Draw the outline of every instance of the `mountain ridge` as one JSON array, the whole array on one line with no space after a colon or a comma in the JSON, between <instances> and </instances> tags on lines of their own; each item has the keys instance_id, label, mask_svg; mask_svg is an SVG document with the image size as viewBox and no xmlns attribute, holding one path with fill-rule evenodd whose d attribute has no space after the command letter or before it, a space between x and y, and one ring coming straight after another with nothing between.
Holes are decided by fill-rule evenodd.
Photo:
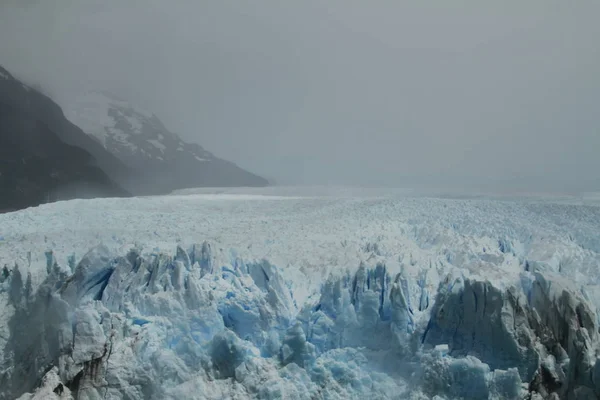
<instances>
[{"instance_id":1,"label":"mountain ridge","mask_svg":"<svg viewBox=\"0 0 600 400\"><path fill-rule=\"evenodd\" d=\"M243 186L267 186L269 182L264 178L244 170L232 162L218 158L198 144L184 141L175 133L169 130L154 113L143 110L120 98L104 91L91 91L80 97L67 107L66 116L130 168L141 173L142 179L129 183L134 191L143 194L160 194L183 188L218 186L224 187Z\"/></svg>"},{"instance_id":2,"label":"mountain ridge","mask_svg":"<svg viewBox=\"0 0 600 400\"><path fill-rule=\"evenodd\" d=\"M87 94L87 102L79 103L77 108L64 108L34 85L28 85L0 65L0 185L3 195L0 201L0 212L12 211L58 200L93 197L166 194L175 190L197 187L260 187L269 185L268 180L242 169L232 162L218 158L198 144L185 142L176 134L168 130L156 115L105 92L91 92Z\"/></svg>"},{"instance_id":3,"label":"mountain ridge","mask_svg":"<svg viewBox=\"0 0 600 400\"><path fill-rule=\"evenodd\" d=\"M61 108L48 97L17 79L0 65L0 189L2 193L0 197L0 212L10 211L37 205L52 201L82 197L125 196L129 195L113 177L128 174L128 168L65 118Z\"/></svg>"}]
</instances>

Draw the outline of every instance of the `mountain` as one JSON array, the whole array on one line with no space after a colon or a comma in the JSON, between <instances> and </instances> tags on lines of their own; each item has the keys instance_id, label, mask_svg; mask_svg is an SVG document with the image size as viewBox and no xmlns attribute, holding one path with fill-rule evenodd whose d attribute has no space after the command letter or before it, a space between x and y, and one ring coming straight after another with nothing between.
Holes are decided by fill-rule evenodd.
<instances>
[{"instance_id":1,"label":"mountain","mask_svg":"<svg viewBox=\"0 0 600 400\"><path fill-rule=\"evenodd\" d=\"M61 108L48 97L18 80L5 69L0 66L0 193L0 212L28 207L51 201L78 197L123 196L129 194L110 177L127 175L128 168L115 157L65 118Z\"/></svg>"},{"instance_id":2,"label":"mountain","mask_svg":"<svg viewBox=\"0 0 600 400\"><path fill-rule=\"evenodd\" d=\"M233 163L218 158L195 143L187 143L176 134L168 130L158 117L152 113L134 106L124 100L105 92L90 92L76 100L66 111L67 118L79 126L106 149L131 168L140 172L142 178L129 182L129 187L137 193L158 194L185 188L198 187L267 186L267 180L244 170Z\"/></svg>"}]
</instances>

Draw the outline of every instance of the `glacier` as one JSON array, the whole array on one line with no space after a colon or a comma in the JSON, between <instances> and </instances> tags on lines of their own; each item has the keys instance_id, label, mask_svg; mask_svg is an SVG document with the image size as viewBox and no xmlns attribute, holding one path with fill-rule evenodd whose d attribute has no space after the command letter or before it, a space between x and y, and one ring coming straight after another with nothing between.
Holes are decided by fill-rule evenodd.
<instances>
[{"instance_id":1,"label":"glacier","mask_svg":"<svg viewBox=\"0 0 600 400\"><path fill-rule=\"evenodd\" d=\"M117 199L64 202L0 216L7 245L0 248L0 257L13 257L0 274L0 398L43 399L205 399L236 398L349 399L354 398L443 399L594 399L600 397L600 350L598 285L600 208L568 204L480 200L359 198L238 198L192 195L141 199ZM168 230L195 237L198 231L184 226L189 219L222 234L187 244ZM105 216L77 226L69 213L83 209ZM112 220L128 215L138 222L129 233L101 226L127 227ZM22 221L40 218L52 229L41 235ZM26 244L48 248L33 254ZM143 220L135 210L149 211Z\"/></svg>"}]
</instances>

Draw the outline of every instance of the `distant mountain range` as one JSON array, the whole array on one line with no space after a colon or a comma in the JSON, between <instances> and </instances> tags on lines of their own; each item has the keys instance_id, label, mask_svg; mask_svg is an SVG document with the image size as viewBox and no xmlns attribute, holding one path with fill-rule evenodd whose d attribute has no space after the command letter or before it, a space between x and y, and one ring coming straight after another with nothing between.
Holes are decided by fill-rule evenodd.
<instances>
[{"instance_id":1,"label":"distant mountain range","mask_svg":"<svg viewBox=\"0 0 600 400\"><path fill-rule=\"evenodd\" d=\"M176 134L168 130L156 115L132 105L124 100L105 92L90 92L80 98L65 110L67 118L91 135L105 148L133 170L143 177L127 183L127 187L137 193L152 194L159 194L182 188L215 186L220 187L251 186L267 186L267 180L246 171L232 163L218 158L197 144L185 142Z\"/></svg>"},{"instance_id":2,"label":"distant mountain range","mask_svg":"<svg viewBox=\"0 0 600 400\"><path fill-rule=\"evenodd\" d=\"M232 163L218 158L198 145L185 142L168 130L154 114L146 112L108 94L98 92L88 93L67 109L66 117L60 107L50 98L16 78L8 71L0 66L0 212L24 208L58 200L90 197L165 194L177 189L204 187L267 186L267 180L246 171Z\"/></svg>"}]
</instances>

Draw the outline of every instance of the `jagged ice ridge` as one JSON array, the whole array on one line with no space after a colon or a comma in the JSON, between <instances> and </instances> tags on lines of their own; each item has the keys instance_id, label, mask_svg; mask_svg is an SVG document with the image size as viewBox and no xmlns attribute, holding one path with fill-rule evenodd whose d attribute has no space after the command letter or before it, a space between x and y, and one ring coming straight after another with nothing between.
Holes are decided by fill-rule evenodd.
<instances>
[{"instance_id":1,"label":"jagged ice ridge","mask_svg":"<svg viewBox=\"0 0 600 400\"><path fill-rule=\"evenodd\" d=\"M523 273L523 288L499 289L489 282L448 276L433 295L425 288L426 269L416 282L403 272L391 276L384 265L360 266L356 272L326 281L316 298L298 309L291 289L277 269L267 261L248 263L233 257L226 266L218 264L207 242L185 251L179 247L174 258L161 254L145 259L135 249L124 256L113 256L104 245L90 251L69 274L48 254L48 276L35 293L15 268L2 285L19 311L10 323L22 333L13 337L11 358L23 361L3 377L4 394L19 395L22 388L33 387L43 375L51 375L50 383L77 398L186 398L191 392L215 399L237 395L274 399L284 395L294 398L354 398L364 396L406 398L430 395L470 398L518 398L526 392L523 382L534 382L540 389L561 387L564 392L598 394L600 363L592 351L598 344L598 328L595 316L585 301L554 280L537 273ZM425 326L420 326L418 314L431 314Z\"/></svg>"},{"instance_id":2,"label":"jagged ice ridge","mask_svg":"<svg viewBox=\"0 0 600 400\"><path fill-rule=\"evenodd\" d=\"M73 254L62 263L54 250L45 252L45 270L35 275L24 265L4 269L0 275L0 298L7 300L7 329L1 332L0 398L140 398L170 399L193 398L359 398L440 399L597 398L600 393L599 327L595 286L583 285L581 271L592 271L598 243L583 230L575 241L593 249L569 252L557 244L556 253L541 255L540 238L518 231L501 233L498 239L462 237L437 226L419 223L403 231L423 249L433 248L439 256L425 261L408 242L397 248L383 236L360 244L361 257L350 259L345 267L333 269L309 288L287 266L223 246L213 240L187 247L182 244L169 251L147 251L135 246L126 252L107 245L96 246L78 261ZM469 203L485 212L504 207L520 212L518 206ZM436 206L463 204L441 201L417 200ZM588 221L596 210L579 210L575 207L568 212L582 212ZM475 229L466 220L462 227L451 227L457 232ZM305 204L307 200L282 200L286 206ZM342 241L340 247L349 248L350 242ZM484 224L473 224L478 229L487 229ZM344 204L339 199L325 204ZM549 221L538 219L539 226Z\"/></svg>"}]
</instances>

